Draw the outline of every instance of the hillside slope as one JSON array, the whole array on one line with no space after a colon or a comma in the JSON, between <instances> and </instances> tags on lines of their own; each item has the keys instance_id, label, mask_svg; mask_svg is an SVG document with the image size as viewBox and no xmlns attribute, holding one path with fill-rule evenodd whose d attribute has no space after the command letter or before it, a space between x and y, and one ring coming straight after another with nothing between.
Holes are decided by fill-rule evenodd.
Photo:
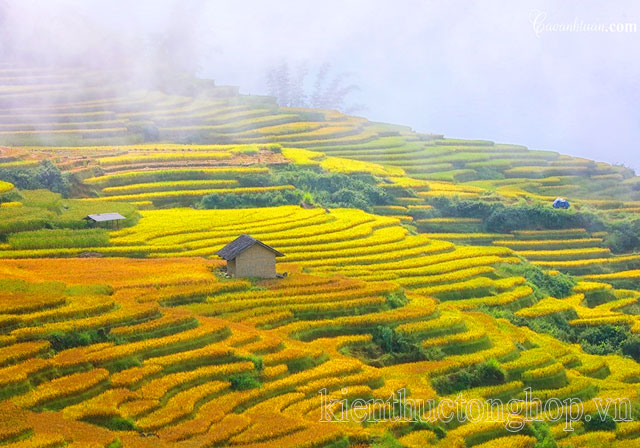
<instances>
[{"instance_id":1,"label":"hillside slope","mask_svg":"<svg viewBox=\"0 0 640 448\"><path fill-rule=\"evenodd\" d=\"M584 415L597 411L597 398L629 399L631 420L637 417L640 348L638 300L640 296L640 182L630 169L515 145L454 139L328 111L278 107L273 98L238 95L238 90L191 78L142 87L122 73L1 67L0 73L0 235L0 407L0 442L15 446L374 446L554 446L630 446L640 434L637 420L595 426L578 417L573 432L564 431L564 420L553 421L556 399L584 399ZM277 267L287 278L271 281L225 278L215 252L242 232L250 234L286 253ZM450 399L520 399L527 408L537 399L549 406L542 422L528 422L517 432L505 426L516 411L505 406L497 422L468 408L459 422L438 418ZM430 407L418 410L402 402L405 418L392 422L321 422L321 389L346 404L332 408L334 416L371 418L361 400L382 399L404 389L412 399L434 400ZM118 212L127 218L116 227L88 227L82 217L102 212ZM568 210L553 209L551 200L565 195L573 206Z\"/></svg>"}]
</instances>

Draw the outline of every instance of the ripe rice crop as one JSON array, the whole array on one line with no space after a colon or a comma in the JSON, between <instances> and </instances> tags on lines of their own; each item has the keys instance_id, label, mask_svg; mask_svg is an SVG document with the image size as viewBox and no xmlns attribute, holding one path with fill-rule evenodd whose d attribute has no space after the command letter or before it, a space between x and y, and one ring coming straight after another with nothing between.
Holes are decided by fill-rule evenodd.
<instances>
[{"instance_id":1,"label":"ripe rice crop","mask_svg":"<svg viewBox=\"0 0 640 448\"><path fill-rule=\"evenodd\" d=\"M44 353L50 348L50 344L46 341L37 341L33 342L29 342L14 344L4 348L0 348L0 367L4 367L8 365L17 363L18 362Z\"/></svg>"},{"instance_id":2,"label":"ripe rice crop","mask_svg":"<svg viewBox=\"0 0 640 448\"><path fill-rule=\"evenodd\" d=\"M611 254L610 248L581 248L579 249L540 250L535 250L519 251L518 254L526 258L533 260L560 260L564 261L569 260L596 258L601 258Z\"/></svg>"},{"instance_id":3,"label":"ripe rice crop","mask_svg":"<svg viewBox=\"0 0 640 448\"><path fill-rule=\"evenodd\" d=\"M425 233L426 236L433 239L439 239L450 240L458 242L473 241L491 241L495 239L512 237L508 234L479 233L468 233L470 234L462 233Z\"/></svg>"},{"instance_id":4,"label":"ripe rice crop","mask_svg":"<svg viewBox=\"0 0 640 448\"><path fill-rule=\"evenodd\" d=\"M42 131L27 130L25 131L0 131L0 135L5 136L18 136L41 135L41 134L48 135L79 135L85 138L98 137L111 137L125 134L127 131L127 127L115 127L111 128L81 129L50 129Z\"/></svg>"},{"instance_id":5,"label":"ripe rice crop","mask_svg":"<svg viewBox=\"0 0 640 448\"><path fill-rule=\"evenodd\" d=\"M268 168L249 167L247 168L220 168L188 169L190 168L146 171L138 171L123 173L112 174L84 179L84 182L88 184L108 187L129 185L133 183L154 182L174 181L183 180L231 180L243 175L260 174L264 174L268 173Z\"/></svg>"},{"instance_id":6,"label":"ripe rice crop","mask_svg":"<svg viewBox=\"0 0 640 448\"><path fill-rule=\"evenodd\" d=\"M162 366L151 364L149 365L145 365L141 367L135 367L115 373L110 377L110 382L113 387L126 387L133 388L147 378L157 374L162 371Z\"/></svg>"},{"instance_id":7,"label":"ripe rice crop","mask_svg":"<svg viewBox=\"0 0 640 448\"><path fill-rule=\"evenodd\" d=\"M0 203L0 208L12 208L19 207L23 206L23 203L18 201L7 201L9 202L4 202ZM0 187L1 189L1 185Z\"/></svg>"},{"instance_id":8,"label":"ripe rice crop","mask_svg":"<svg viewBox=\"0 0 640 448\"><path fill-rule=\"evenodd\" d=\"M481 444L477 445L476 444L477 448L502 448L506 446L514 448L534 448L535 444L537 443L537 439L534 437L526 435L510 435L505 437L499 437Z\"/></svg>"},{"instance_id":9,"label":"ripe rice crop","mask_svg":"<svg viewBox=\"0 0 640 448\"><path fill-rule=\"evenodd\" d=\"M107 231L103 229L48 229L35 231L15 233L10 236L8 242L11 249L22 250L50 248L82 248L106 246L109 245L109 237Z\"/></svg>"},{"instance_id":10,"label":"ripe rice crop","mask_svg":"<svg viewBox=\"0 0 640 448\"><path fill-rule=\"evenodd\" d=\"M424 321L402 324L397 327L396 331L406 334L415 336L419 336L423 338L434 337L445 334L458 332L466 330L466 327L460 314L447 313L443 313L443 315L436 318Z\"/></svg>"},{"instance_id":11,"label":"ripe rice crop","mask_svg":"<svg viewBox=\"0 0 640 448\"><path fill-rule=\"evenodd\" d=\"M519 239L533 239L537 240L542 239L555 239L578 238L582 236L586 236L587 233L585 229L578 228L576 229L545 230L533 231L535 230L526 230L514 231L513 234Z\"/></svg>"},{"instance_id":12,"label":"ripe rice crop","mask_svg":"<svg viewBox=\"0 0 640 448\"><path fill-rule=\"evenodd\" d=\"M393 390L403 387L385 378L386 369L373 369L354 359L345 358L338 350L356 344L369 344L372 338L367 332L379 325L396 327L396 331L441 348L449 355L442 361L448 369L494 357L503 357L516 350L511 337L524 341L514 334L501 333L508 324L497 326L487 317L445 310L438 318L438 305L433 299L408 293L409 304L393 310L379 309L373 312L358 304L385 305L383 294L397 289L394 283L370 283L337 276L325 277L294 273L289 278L261 283L265 289L212 291L207 303L184 306L180 302L140 321L116 324L112 334L124 339L137 335L150 335L139 341L119 344L103 343L62 351L50 360L39 359L40 366L24 367L27 351L11 361L19 363L0 369L0 381L5 370L19 368L23 376L7 372L14 385L26 379L29 371L41 371L50 363L61 369L78 368L90 364L116 369L117 364L133 357L143 365L109 373L109 382L91 383L64 398L48 399L34 406L65 407L66 418L89 419L131 418L141 429L159 433L158 444L167 440L182 440L186 443L214 440L212 431L229 416L239 415L245 423L227 433L218 432L215 440L226 439L283 446L295 435L297 443L305 440L306 432L299 433L258 431L261 415L280 412L289 416L293 428L317 420L318 403L304 398L327 386L336 398L341 398L341 387L348 387L348 398L387 396L390 392L376 389L384 378ZM187 273L197 270L186 260L116 260L104 259L77 267L101 278L110 278L120 284L110 298L128 309L139 300L159 301L200 288L231 283L215 281L210 271L208 280L185 284L183 278L166 276L172 283L156 289L154 272L135 265L149 263L167 274L178 268ZM253 327L248 315L277 314L279 308L294 313L309 313L303 321L285 323L267 333ZM256 375L261 387L235 392L229 383L238 374ZM505 251L499 248L463 248L451 262L467 262L466 255ZM53 267L32 264L27 259L22 271L8 265L8 272L29 272L34 269L56 276ZM343 314L357 305L363 314L322 319L329 308ZM505 393L513 385L473 390L486 395ZM435 270L428 282L446 282L446 272ZM224 319L208 319L201 314L207 307ZM467 276L492 271L490 265L478 270L470 266ZM257 361L246 356L261 355L264 371L256 371ZM183 330L182 325L196 318L200 327ZM420 366L409 363L396 366L400 373ZM412 390L417 390L411 373L403 373ZM16 345L5 353L23 353L20 348L28 345ZM335 338L336 331L345 331L353 336ZM358 440L367 438L367 429L359 429ZM83 328L82 319L74 319L74 328ZM92 271L110 269L110 277ZM14 401L28 396L28 392L13 396ZM512 281L502 287L522 288ZM281 210L275 215L283 219L288 215ZM210 262L199 260L207 272ZM233 324L234 316L240 318L242 325ZM312 342L300 343L288 335ZM308 365L301 370L296 372L295 365ZM75 260L58 261L74 266ZM48 345L44 344L33 349L45 350ZM228 338L229 324L234 335ZM112 265L105 268L98 261ZM227 320L223 313L232 313Z\"/></svg>"},{"instance_id":13,"label":"ripe rice crop","mask_svg":"<svg viewBox=\"0 0 640 448\"><path fill-rule=\"evenodd\" d=\"M108 377L108 371L101 369L94 369L90 371L74 374L65 377L61 377L45 383L24 395L13 399L14 403L20 406L32 408L52 401L71 398L75 395L86 391L104 382Z\"/></svg>"},{"instance_id":14,"label":"ripe rice crop","mask_svg":"<svg viewBox=\"0 0 640 448\"><path fill-rule=\"evenodd\" d=\"M458 223L481 223L482 221L481 219L473 218L429 218L427 219L420 219L415 222L420 223L430 223L437 224Z\"/></svg>"},{"instance_id":15,"label":"ripe rice crop","mask_svg":"<svg viewBox=\"0 0 640 448\"><path fill-rule=\"evenodd\" d=\"M121 404L135 397L135 393L129 390L120 388L122 389L110 389L92 398L90 398L78 404L66 407L63 411L64 417L68 419L81 420L90 420L95 419L116 417L120 415L118 408Z\"/></svg>"},{"instance_id":16,"label":"ripe rice crop","mask_svg":"<svg viewBox=\"0 0 640 448\"><path fill-rule=\"evenodd\" d=\"M640 261L640 255L629 255L627 256L619 256L607 258L597 258L581 260L563 261L535 261L534 264L539 266L570 270L579 270L595 266L602 265L606 267L617 265L626 265L627 263ZM593 280L597 280L600 278L591 276L587 279Z\"/></svg>"},{"instance_id":17,"label":"ripe rice crop","mask_svg":"<svg viewBox=\"0 0 640 448\"><path fill-rule=\"evenodd\" d=\"M117 195L109 196L98 198L83 199L83 201L93 202L112 201L125 201L166 200L175 200L202 196L210 194L236 194L257 193L275 191L292 190L296 188L291 185L282 185L280 186L252 187L224 188L202 189L193 190L165 191L133 194Z\"/></svg>"},{"instance_id":18,"label":"ripe rice crop","mask_svg":"<svg viewBox=\"0 0 640 448\"><path fill-rule=\"evenodd\" d=\"M239 362L214 366L204 366L188 372L180 372L167 375L144 384L138 391L140 396L146 399L159 400L170 391L176 388L185 387L191 384L202 384L218 378L223 378L235 374L251 371L255 368L252 362ZM222 390L227 387L226 383L218 384L217 389Z\"/></svg>"},{"instance_id":19,"label":"ripe rice crop","mask_svg":"<svg viewBox=\"0 0 640 448\"><path fill-rule=\"evenodd\" d=\"M417 293L425 295L431 295L445 299L449 296L450 293L454 293L456 296L481 293L481 291L488 292L493 284L491 279L484 277L477 277L470 280L454 283L449 283L442 285L420 288L416 289Z\"/></svg>"},{"instance_id":20,"label":"ripe rice crop","mask_svg":"<svg viewBox=\"0 0 640 448\"><path fill-rule=\"evenodd\" d=\"M585 275L583 278L590 280L600 281L623 280L635 280L640 279L640 270L629 270L627 271L622 271L614 273L606 274L601 274Z\"/></svg>"},{"instance_id":21,"label":"ripe rice crop","mask_svg":"<svg viewBox=\"0 0 640 448\"><path fill-rule=\"evenodd\" d=\"M573 249L595 247L599 246L603 240L602 238L582 238L580 239L562 239L540 240L533 240L529 239L525 240L499 240L493 241L493 245L499 245L506 246L515 250L532 250L567 249Z\"/></svg>"},{"instance_id":22,"label":"ripe rice crop","mask_svg":"<svg viewBox=\"0 0 640 448\"><path fill-rule=\"evenodd\" d=\"M13 185L11 183L3 181L0 180L0 194L3 193L4 193L13 189Z\"/></svg>"},{"instance_id":23,"label":"ripe rice crop","mask_svg":"<svg viewBox=\"0 0 640 448\"><path fill-rule=\"evenodd\" d=\"M228 159L232 157L232 153L220 151L221 152L164 152L156 154L140 154L98 158L97 160L100 165L105 166L132 164L140 164L152 162L161 162L201 160L213 160Z\"/></svg>"},{"instance_id":24,"label":"ripe rice crop","mask_svg":"<svg viewBox=\"0 0 640 448\"><path fill-rule=\"evenodd\" d=\"M574 308L568 303L564 302L564 301L549 297L541 300L532 306L527 308L522 309L516 312L517 316L528 317L538 317L570 310Z\"/></svg>"},{"instance_id":25,"label":"ripe rice crop","mask_svg":"<svg viewBox=\"0 0 640 448\"><path fill-rule=\"evenodd\" d=\"M579 281L573 289L574 293L586 293L594 291L603 290L611 290L612 288L610 284L604 283L595 282L587 281Z\"/></svg>"},{"instance_id":26,"label":"ripe rice crop","mask_svg":"<svg viewBox=\"0 0 640 448\"><path fill-rule=\"evenodd\" d=\"M398 283L403 286L412 287L442 283L456 282L480 275L495 272L494 268L490 266L479 266L474 268L463 269L456 271L444 274L428 276L420 276L401 278L397 279Z\"/></svg>"},{"instance_id":27,"label":"ripe rice crop","mask_svg":"<svg viewBox=\"0 0 640 448\"><path fill-rule=\"evenodd\" d=\"M453 306L459 309L471 309L481 305L492 306L518 306L517 302L525 298L530 297L533 292L533 290L527 285L518 287L513 290L504 292L491 296L460 300L453 302Z\"/></svg>"},{"instance_id":28,"label":"ripe rice crop","mask_svg":"<svg viewBox=\"0 0 640 448\"><path fill-rule=\"evenodd\" d=\"M96 87L97 97L70 95L62 87L51 105L37 99L76 71L13 71L2 68L0 80L9 86L0 100L6 107L0 128L22 132L25 143L37 128L24 126L34 117L43 121L67 147L38 148L37 158L49 158L74 179L93 175L70 194L102 194L101 200L50 202L36 213L35 192L11 192L4 201L23 196L24 207L2 208L1 227L6 235L0 246L0 400L0 430L14 425L21 440L0 437L0 444L92 446L184 446L303 447L386 443L381 436L387 430L404 445L481 446L534 446L531 428L512 436L499 421L446 426L445 435L401 422L360 425L318 422L320 407L317 390L326 386L332 398L366 398L385 398L401 388L443 403L429 379L494 359L508 372L505 384L463 388L463 397L518 397L525 384L533 385L538 396L632 397L635 406L640 370L635 361L616 355L586 355L581 347L485 313L488 307L499 307L517 323L554 314L576 326L618 325L640 332L634 304L638 294L599 283L614 274L627 289L635 284L636 255L613 256L602 246L605 235L578 229L516 232L507 235L479 233L480 220L449 218L434 197L456 197L509 206L571 195L577 208L634 210L630 189L635 183L626 170L547 152L532 152L523 147L418 134L405 127L372 123L336 112L281 108L267 98L234 95L231 89L209 85L210 95L197 97L146 92L123 96L104 74L79 73ZM209 190L240 193L247 179L279 168L243 165L266 160L268 150L316 170L373 175L395 203L373 209L383 217L353 209L306 209L296 206L223 210L153 209L157 206L191 202ZM277 265L286 278L244 281L221 278L216 251L242 233L249 233L286 254ZM523 274L507 276L503 263L521 263L521 255L559 270L547 272L555 282L560 269L588 276L567 297L537 299ZM108 202L120 198L145 208L138 223L115 231L61 230L59 211L72 223L115 204ZM131 131L147 125L159 128L161 138L202 139L249 143L245 145L148 144L117 146L112 138L84 149L67 146L87 135L105 136L124 123L131 127L120 141L142 138ZM0 163L30 158L28 151L1 148ZM506 175L561 175L534 179L508 177L456 183L478 177L502 177ZM234 166L200 169L195 167L223 162L233 157ZM616 432L588 436L613 444ZM36 230L27 223L47 222L54 230ZM579 435L560 443L595 443ZM599 294L606 295L605 303L584 301ZM39 411L51 408L62 412L33 413L15 404ZM438 226L429 234L415 234L428 225ZM112 425L133 426L132 430L110 430ZM137 431L153 431L157 436L143 438ZM70 258L94 253L104 257ZM603 200L588 198L595 190ZM601 219L616 217L603 210ZM434 348L413 353L413 347ZM588 177L568 176L572 170ZM625 273L603 274L623 268Z\"/></svg>"},{"instance_id":29,"label":"ripe rice crop","mask_svg":"<svg viewBox=\"0 0 640 448\"><path fill-rule=\"evenodd\" d=\"M474 267L493 265L499 263L520 263L519 259L512 257L507 257L496 255L489 255L483 256L481 252L477 255L466 251L461 251L438 253L429 258L418 260L406 260L395 263L382 263L377 266L382 269L394 269L397 271L382 275L371 273L371 268L367 269L360 267L345 269L345 273L351 276L380 280L384 277L391 279L406 277L443 274ZM466 254L469 258L463 258Z\"/></svg>"},{"instance_id":30,"label":"ripe rice crop","mask_svg":"<svg viewBox=\"0 0 640 448\"><path fill-rule=\"evenodd\" d=\"M194 387L178 393L169 399L163 407L155 411L136 421L136 425L147 431L155 430L162 427L171 425L175 421L185 417L195 411L199 403L221 393L230 386L230 383L221 381L210 381L202 385Z\"/></svg>"},{"instance_id":31,"label":"ripe rice crop","mask_svg":"<svg viewBox=\"0 0 640 448\"><path fill-rule=\"evenodd\" d=\"M153 182L127 185L116 187L106 187L101 190L105 195L117 195L143 193L147 192L185 190L198 189L205 189L220 188L236 186L239 182L236 180L185 180L181 181Z\"/></svg>"},{"instance_id":32,"label":"ripe rice crop","mask_svg":"<svg viewBox=\"0 0 640 448\"><path fill-rule=\"evenodd\" d=\"M97 364L107 364L119 359L134 355L140 355L144 353L146 357L157 356L163 354L170 354L173 350L178 350L187 343L194 348L200 347L209 343L213 340L220 339L225 333L226 327L221 324L211 324L209 325L203 325L199 327L172 335L152 339L148 339L106 348L103 350L93 353L88 353L86 356L87 361Z\"/></svg>"},{"instance_id":33,"label":"ripe rice crop","mask_svg":"<svg viewBox=\"0 0 640 448\"><path fill-rule=\"evenodd\" d=\"M373 209L375 213L382 214L393 214L404 213L408 211L407 207L395 205L392 205L388 206L374 206Z\"/></svg>"},{"instance_id":34,"label":"ripe rice crop","mask_svg":"<svg viewBox=\"0 0 640 448\"><path fill-rule=\"evenodd\" d=\"M198 322L193 317L186 314L174 313L176 314L168 314L156 319L135 325L118 327L111 330L110 334L121 339L132 340L138 340L159 333L163 334L168 333L177 332L186 328L197 326Z\"/></svg>"},{"instance_id":35,"label":"ripe rice crop","mask_svg":"<svg viewBox=\"0 0 640 448\"><path fill-rule=\"evenodd\" d=\"M36 166L41 162L38 160L18 160L20 161L6 162L0 162L0 169L23 168ZM0 187L0 192L3 192L1 186Z\"/></svg>"}]
</instances>

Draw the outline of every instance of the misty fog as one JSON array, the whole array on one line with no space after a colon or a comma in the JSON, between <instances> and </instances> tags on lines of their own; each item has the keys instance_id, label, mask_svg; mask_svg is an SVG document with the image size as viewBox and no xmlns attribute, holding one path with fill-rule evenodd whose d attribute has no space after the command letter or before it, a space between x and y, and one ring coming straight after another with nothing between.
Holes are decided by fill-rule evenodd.
<instances>
[{"instance_id":1,"label":"misty fog","mask_svg":"<svg viewBox=\"0 0 640 448\"><path fill-rule=\"evenodd\" d=\"M55 65L66 66L87 65L105 70L135 65L138 72L152 79L168 66L215 80L218 85L239 85L242 93L268 94L268 70L284 62L295 68L306 63L309 84L320 67L330 63L332 71L360 89L351 91L345 105L365 105L358 113L372 120L411 125L416 131L442 133L450 137L478 138L526 145L534 149L548 149L614 163L623 163L639 171L638 151L640 104L640 32L536 30L535 17L543 17L547 24L586 23L640 23L640 4L632 1L599 2L507 1L325 1L321 2L165 0L153 1L0 0L0 63L21 62L35 66Z\"/></svg>"}]
</instances>

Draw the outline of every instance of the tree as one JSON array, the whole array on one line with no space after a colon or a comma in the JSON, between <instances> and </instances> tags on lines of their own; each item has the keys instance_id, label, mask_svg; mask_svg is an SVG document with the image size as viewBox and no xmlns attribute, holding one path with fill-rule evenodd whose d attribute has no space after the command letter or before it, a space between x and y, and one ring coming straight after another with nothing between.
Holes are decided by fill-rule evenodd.
<instances>
[{"instance_id":1,"label":"tree","mask_svg":"<svg viewBox=\"0 0 640 448\"><path fill-rule=\"evenodd\" d=\"M347 83L348 74L343 72L332 75L330 64L325 63L316 71L315 78L312 83L312 87L308 87L306 82L309 74L307 63L301 63L294 71L290 68L288 63L284 61L267 71L266 78L269 95L276 97L279 105L287 107L306 107L322 109L333 109L340 110L345 113L351 113L363 109L362 105L346 104L348 96L360 88L354 83Z\"/></svg>"},{"instance_id":2,"label":"tree","mask_svg":"<svg viewBox=\"0 0 640 448\"><path fill-rule=\"evenodd\" d=\"M622 345L622 354L632 357L636 361L640 361L640 336L633 336L626 340Z\"/></svg>"}]
</instances>

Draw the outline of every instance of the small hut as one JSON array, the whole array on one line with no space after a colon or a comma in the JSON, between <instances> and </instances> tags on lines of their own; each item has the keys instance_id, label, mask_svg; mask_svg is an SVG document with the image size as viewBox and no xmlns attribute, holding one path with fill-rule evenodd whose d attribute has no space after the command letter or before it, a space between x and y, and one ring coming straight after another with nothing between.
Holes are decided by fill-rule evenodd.
<instances>
[{"instance_id":1,"label":"small hut","mask_svg":"<svg viewBox=\"0 0 640 448\"><path fill-rule=\"evenodd\" d=\"M245 277L276 278L276 257L284 256L284 254L254 238L248 235L243 234L215 253L227 261L227 274L233 277Z\"/></svg>"},{"instance_id":2,"label":"small hut","mask_svg":"<svg viewBox=\"0 0 640 448\"><path fill-rule=\"evenodd\" d=\"M118 228L118 221L127 219L119 213L103 213L101 214L91 214L83 218L86 221L93 226L102 223L115 223L115 227Z\"/></svg>"}]
</instances>

